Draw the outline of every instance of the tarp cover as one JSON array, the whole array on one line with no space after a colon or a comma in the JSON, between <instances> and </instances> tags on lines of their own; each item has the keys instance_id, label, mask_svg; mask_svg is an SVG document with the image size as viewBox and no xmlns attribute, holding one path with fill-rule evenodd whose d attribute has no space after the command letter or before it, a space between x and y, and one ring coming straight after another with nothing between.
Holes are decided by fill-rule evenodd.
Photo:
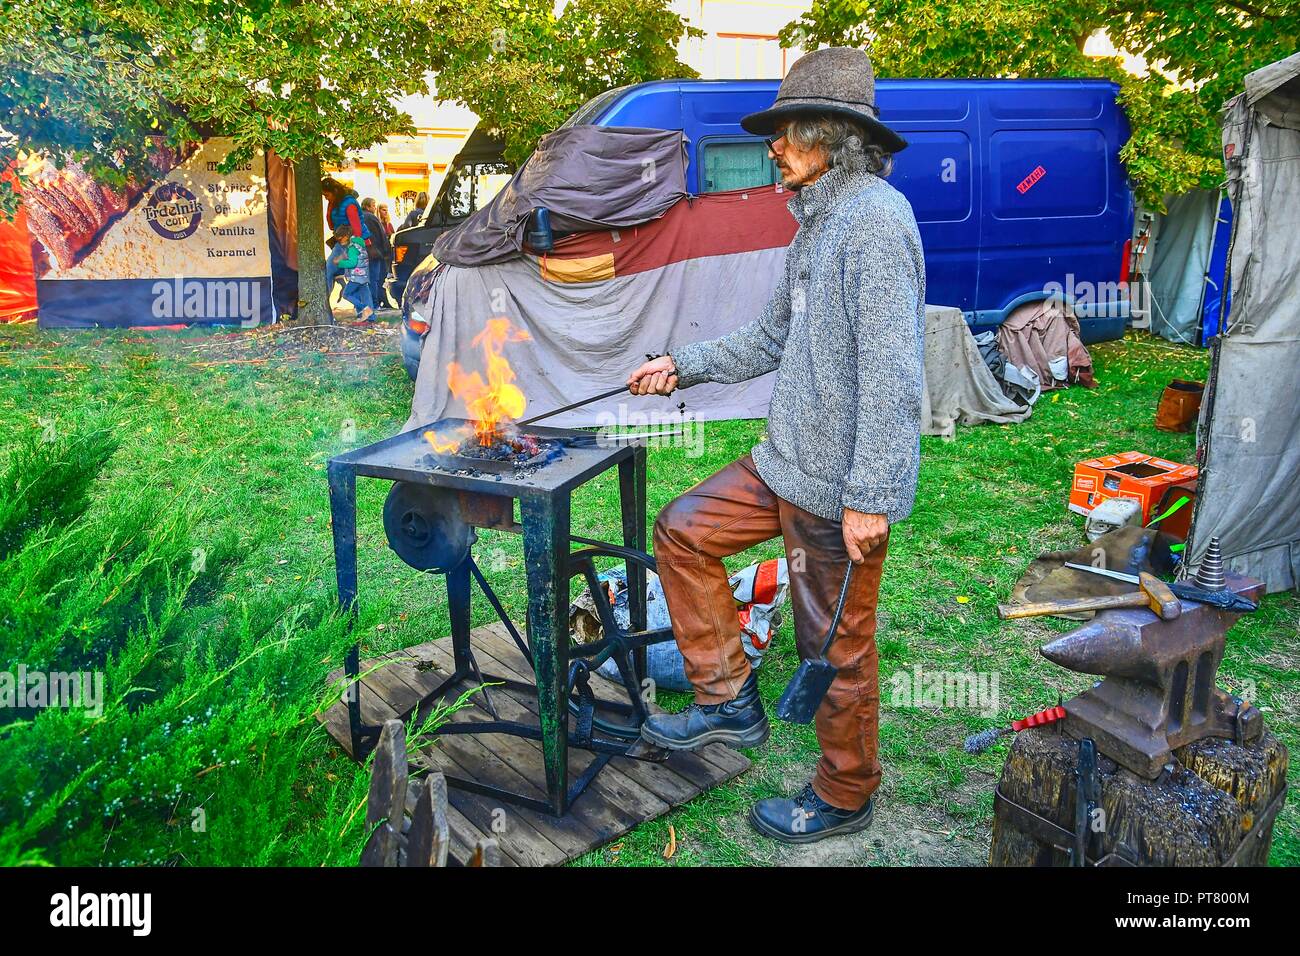
<instances>
[{"instance_id":1,"label":"tarp cover","mask_svg":"<svg viewBox=\"0 0 1300 956\"><path fill-rule=\"evenodd\" d=\"M1095 386L1091 357L1082 341L1079 323L1072 311L1055 298L1025 303L1015 308L997 328L998 347L1008 364L1031 372L1036 376L1044 391L1077 383L1090 388Z\"/></svg>"},{"instance_id":2,"label":"tarp cover","mask_svg":"<svg viewBox=\"0 0 1300 956\"><path fill-rule=\"evenodd\" d=\"M1296 210L1300 208L1300 53L1248 75L1245 94L1229 102L1223 128L1223 147L1235 225L1230 260L1232 298L1226 332L1217 339L1198 435L1203 463L1199 495L1189 550L1195 567L1213 535L1218 536L1231 568L1264 581L1270 592L1295 588L1300 580L1300 390L1295 386L1300 357L1300 240Z\"/></svg>"},{"instance_id":3,"label":"tarp cover","mask_svg":"<svg viewBox=\"0 0 1300 956\"><path fill-rule=\"evenodd\" d=\"M407 428L465 412L449 393L447 364L454 359L470 369L482 366L471 341L491 317L503 315L530 333L531 341L508 345L505 354L529 403L525 418L619 385L650 353L663 354L672 346L724 334L757 316L771 296L797 225L786 206L791 195L778 186L714 193L676 203L662 218L629 228L577 234L560 241L550 256L525 255L468 269L425 260L413 274L406 302L429 323ZM669 398L621 396L546 420L548 424L571 427L614 424L609 416L620 416L632 425L670 421L680 400L698 420L765 417L771 392L772 375L736 385L701 384Z\"/></svg>"},{"instance_id":4,"label":"tarp cover","mask_svg":"<svg viewBox=\"0 0 1300 956\"><path fill-rule=\"evenodd\" d=\"M925 390L922 411L923 434L951 437L955 424L970 425L982 423L1018 423L1029 417L1033 407L1018 404L1006 396L982 357L960 308L926 305L925 372Z\"/></svg>"},{"instance_id":5,"label":"tarp cover","mask_svg":"<svg viewBox=\"0 0 1300 956\"><path fill-rule=\"evenodd\" d=\"M549 209L552 229L558 233L625 227L662 217L685 194L686 146L682 131L616 127L576 126L559 129L542 137L534 153L489 204L437 239L431 251L437 261L460 266L477 266L501 262L520 256L529 216L537 206Z\"/></svg>"}]
</instances>

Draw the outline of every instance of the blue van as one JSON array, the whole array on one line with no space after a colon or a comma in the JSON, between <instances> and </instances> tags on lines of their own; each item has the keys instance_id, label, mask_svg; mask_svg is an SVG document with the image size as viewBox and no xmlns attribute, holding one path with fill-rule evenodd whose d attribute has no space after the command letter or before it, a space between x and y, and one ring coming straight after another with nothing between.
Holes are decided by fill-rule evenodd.
<instances>
[{"instance_id":1,"label":"blue van","mask_svg":"<svg viewBox=\"0 0 1300 956\"><path fill-rule=\"evenodd\" d=\"M1116 101L1118 85L1104 80L943 80L881 79L876 88L882 119L909 141L909 148L897 154L889 181L909 199L918 221L927 265L927 303L960 306L975 332L995 328L1019 305L1057 295L1068 300L1079 318L1085 344L1122 337L1130 310L1125 288L1135 203L1118 155L1130 129ZM671 80L648 82L607 91L582 107L565 123L679 129L688 137L687 190L699 194L775 183L779 177L762 140L741 130L739 118L771 106L780 81ZM421 253L404 255L397 293L440 229L434 202L427 222L411 229L410 239L420 238ZM403 350L409 370L417 366L423 331L403 322ZM407 241L407 229L394 236L395 246Z\"/></svg>"}]
</instances>

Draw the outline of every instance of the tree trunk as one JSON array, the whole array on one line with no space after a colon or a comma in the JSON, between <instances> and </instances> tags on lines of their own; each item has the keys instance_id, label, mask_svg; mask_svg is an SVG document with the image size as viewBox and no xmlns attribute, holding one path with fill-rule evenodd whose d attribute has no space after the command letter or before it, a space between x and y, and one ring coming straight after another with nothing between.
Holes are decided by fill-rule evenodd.
<instances>
[{"instance_id":1,"label":"tree trunk","mask_svg":"<svg viewBox=\"0 0 1300 956\"><path fill-rule=\"evenodd\" d=\"M295 162L295 184L298 242L298 312L297 319L300 324L333 324L333 316L329 304L329 293L325 281L324 233L320 184L321 166L319 157L313 156Z\"/></svg>"}]
</instances>

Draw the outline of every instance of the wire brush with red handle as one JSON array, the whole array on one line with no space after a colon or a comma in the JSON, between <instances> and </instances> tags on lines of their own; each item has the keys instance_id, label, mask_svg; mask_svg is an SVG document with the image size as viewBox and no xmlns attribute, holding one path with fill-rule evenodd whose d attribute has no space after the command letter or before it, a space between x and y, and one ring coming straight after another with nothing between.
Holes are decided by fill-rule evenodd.
<instances>
[{"instance_id":1,"label":"wire brush with red handle","mask_svg":"<svg viewBox=\"0 0 1300 956\"><path fill-rule=\"evenodd\" d=\"M1064 718L1066 714L1065 709L1059 704L1011 723L1010 727L991 728L967 737L962 748L968 753L978 754L992 746L1001 736L1018 732L1029 727L1043 726Z\"/></svg>"}]
</instances>

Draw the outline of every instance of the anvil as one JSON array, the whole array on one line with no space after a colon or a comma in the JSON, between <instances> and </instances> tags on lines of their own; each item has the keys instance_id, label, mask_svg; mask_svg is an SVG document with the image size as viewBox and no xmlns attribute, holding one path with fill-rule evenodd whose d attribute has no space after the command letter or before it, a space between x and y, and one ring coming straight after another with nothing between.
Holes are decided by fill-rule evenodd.
<instances>
[{"instance_id":1,"label":"anvil","mask_svg":"<svg viewBox=\"0 0 1300 956\"><path fill-rule=\"evenodd\" d=\"M1102 753L1146 779L1157 779L1174 749L1212 735L1245 744L1257 740L1263 732L1263 717L1256 708L1218 688L1215 681L1224 652L1226 631L1238 614L1199 603L1183 600L1181 614L1174 620L1162 620L1146 608L1102 611L1090 622L1040 648L1044 657L1070 670L1105 677L1088 690L1065 702L1064 730L1077 739L1092 738ZM1243 597L1258 601L1264 590L1262 582L1229 573L1226 588Z\"/></svg>"}]
</instances>

